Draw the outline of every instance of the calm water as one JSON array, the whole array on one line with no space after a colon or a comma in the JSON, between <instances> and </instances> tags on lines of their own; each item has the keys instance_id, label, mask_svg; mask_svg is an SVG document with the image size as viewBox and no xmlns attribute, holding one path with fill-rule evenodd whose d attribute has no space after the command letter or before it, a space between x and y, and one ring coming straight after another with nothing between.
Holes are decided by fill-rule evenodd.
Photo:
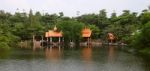
<instances>
[{"instance_id":1,"label":"calm water","mask_svg":"<svg viewBox=\"0 0 150 71\"><path fill-rule=\"evenodd\" d=\"M0 54L0 71L150 71L150 62L149 58L146 58L141 56L130 54L120 50L122 48L120 47L109 46L105 47L95 47L87 48L89 47L71 48L67 48L57 47L42 49L33 49L35 50L29 49L23 49L19 48L9 52L1 51Z\"/></svg>"}]
</instances>

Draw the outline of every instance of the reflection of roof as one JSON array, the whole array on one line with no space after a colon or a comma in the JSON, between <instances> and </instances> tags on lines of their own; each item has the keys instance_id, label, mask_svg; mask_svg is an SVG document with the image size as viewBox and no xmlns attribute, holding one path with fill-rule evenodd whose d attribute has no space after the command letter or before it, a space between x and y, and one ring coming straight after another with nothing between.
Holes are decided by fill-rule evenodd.
<instances>
[{"instance_id":1,"label":"reflection of roof","mask_svg":"<svg viewBox=\"0 0 150 71\"><path fill-rule=\"evenodd\" d=\"M45 33L45 37L62 37L62 32L55 31L51 30L49 30L49 31Z\"/></svg>"},{"instance_id":2,"label":"reflection of roof","mask_svg":"<svg viewBox=\"0 0 150 71\"><path fill-rule=\"evenodd\" d=\"M89 28L86 28L82 30L82 37L90 37L92 32Z\"/></svg>"}]
</instances>

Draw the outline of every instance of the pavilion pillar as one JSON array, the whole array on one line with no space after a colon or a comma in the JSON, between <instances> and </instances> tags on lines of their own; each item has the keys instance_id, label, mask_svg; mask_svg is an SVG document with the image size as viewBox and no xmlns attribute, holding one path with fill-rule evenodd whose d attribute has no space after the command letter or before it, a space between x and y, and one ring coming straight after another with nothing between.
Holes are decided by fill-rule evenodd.
<instances>
[{"instance_id":1,"label":"pavilion pillar","mask_svg":"<svg viewBox=\"0 0 150 71\"><path fill-rule=\"evenodd\" d=\"M91 43L91 36L90 38L89 36L90 40L89 42Z\"/></svg>"},{"instance_id":2,"label":"pavilion pillar","mask_svg":"<svg viewBox=\"0 0 150 71\"><path fill-rule=\"evenodd\" d=\"M46 41L48 42L48 37L46 37Z\"/></svg>"},{"instance_id":3,"label":"pavilion pillar","mask_svg":"<svg viewBox=\"0 0 150 71\"><path fill-rule=\"evenodd\" d=\"M43 48L43 36L41 36L42 38L41 45Z\"/></svg>"},{"instance_id":4,"label":"pavilion pillar","mask_svg":"<svg viewBox=\"0 0 150 71\"><path fill-rule=\"evenodd\" d=\"M61 40L60 41L60 36L59 39L59 44Z\"/></svg>"},{"instance_id":5,"label":"pavilion pillar","mask_svg":"<svg viewBox=\"0 0 150 71\"><path fill-rule=\"evenodd\" d=\"M33 45L33 49L35 46L35 35L32 36L33 40L32 38Z\"/></svg>"},{"instance_id":6,"label":"pavilion pillar","mask_svg":"<svg viewBox=\"0 0 150 71\"><path fill-rule=\"evenodd\" d=\"M50 42L52 42L52 37L50 37Z\"/></svg>"},{"instance_id":7,"label":"pavilion pillar","mask_svg":"<svg viewBox=\"0 0 150 71\"><path fill-rule=\"evenodd\" d=\"M63 38L63 43L64 41L64 36Z\"/></svg>"}]
</instances>

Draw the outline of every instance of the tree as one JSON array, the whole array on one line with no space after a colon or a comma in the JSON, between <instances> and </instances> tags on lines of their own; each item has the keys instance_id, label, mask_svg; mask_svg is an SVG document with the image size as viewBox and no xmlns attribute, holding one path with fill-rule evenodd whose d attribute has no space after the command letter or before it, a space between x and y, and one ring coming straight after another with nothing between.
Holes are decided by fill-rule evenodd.
<instances>
[{"instance_id":1,"label":"tree","mask_svg":"<svg viewBox=\"0 0 150 71\"><path fill-rule=\"evenodd\" d=\"M106 11L107 10L104 9L100 10L98 17L98 22L97 26L101 29L104 29L108 26L109 22L107 16Z\"/></svg>"},{"instance_id":2,"label":"tree","mask_svg":"<svg viewBox=\"0 0 150 71\"><path fill-rule=\"evenodd\" d=\"M111 24L115 24L113 23L116 22L117 18L117 16L115 12L114 11L111 15L111 16L110 20Z\"/></svg>"},{"instance_id":3,"label":"tree","mask_svg":"<svg viewBox=\"0 0 150 71\"><path fill-rule=\"evenodd\" d=\"M149 52L150 48L150 43L149 45L150 41L149 38L150 40L150 32L149 34L150 30L150 22L149 22L145 24L144 25L140 32L139 32L134 35L133 35L131 44L132 46L133 47L137 49L137 50L145 53L149 53L150 55L150 50Z\"/></svg>"},{"instance_id":4,"label":"tree","mask_svg":"<svg viewBox=\"0 0 150 71\"><path fill-rule=\"evenodd\" d=\"M65 42L68 43L69 41L76 42L74 43L79 44L79 42L81 38L81 31L83 28L84 24L82 23L80 23L74 20L66 20L68 21L63 21L56 25L61 29L59 30L62 30Z\"/></svg>"},{"instance_id":5,"label":"tree","mask_svg":"<svg viewBox=\"0 0 150 71\"><path fill-rule=\"evenodd\" d=\"M94 39L98 39L100 35L101 32L99 28L95 25L88 25L88 26L92 31L92 35L90 36Z\"/></svg>"},{"instance_id":6,"label":"tree","mask_svg":"<svg viewBox=\"0 0 150 71\"><path fill-rule=\"evenodd\" d=\"M140 16L141 23L144 24L149 22L150 20L150 12L148 11L144 11Z\"/></svg>"},{"instance_id":7,"label":"tree","mask_svg":"<svg viewBox=\"0 0 150 71\"><path fill-rule=\"evenodd\" d=\"M59 12L59 14L60 18L64 16L64 13L63 12Z\"/></svg>"},{"instance_id":8,"label":"tree","mask_svg":"<svg viewBox=\"0 0 150 71\"><path fill-rule=\"evenodd\" d=\"M92 24L97 25L98 21L98 15L94 14L87 14L77 17L77 20L80 22L82 22L88 25L88 24Z\"/></svg>"}]
</instances>

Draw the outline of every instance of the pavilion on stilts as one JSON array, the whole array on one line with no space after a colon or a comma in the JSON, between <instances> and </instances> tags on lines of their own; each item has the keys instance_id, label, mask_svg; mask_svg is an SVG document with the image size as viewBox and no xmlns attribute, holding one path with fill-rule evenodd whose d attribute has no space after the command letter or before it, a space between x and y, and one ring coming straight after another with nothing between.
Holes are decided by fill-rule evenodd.
<instances>
[{"instance_id":1,"label":"pavilion on stilts","mask_svg":"<svg viewBox=\"0 0 150 71\"><path fill-rule=\"evenodd\" d=\"M63 33L62 31L58 31L56 26L55 25L54 29L50 30L46 32L45 33L46 41L48 45L61 45L64 41L64 40L62 32ZM81 31L83 39L85 39L88 45L89 44L91 43L91 37L92 31L88 28L86 27ZM59 40L54 40L54 39L58 39Z\"/></svg>"},{"instance_id":2,"label":"pavilion on stilts","mask_svg":"<svg viewBox=\"0 0 150 71\"><path fill-rule=\"evenodd\" d=\"M62 32L57 30L57 29L56 25L53 30L49 30L49 31L45 33L46 40L49 46L49 44L55 45L60 44L61 44L63 40ZM57 39L57 40L56 41L56 39Z\"/></svg>"}]
</instances>

